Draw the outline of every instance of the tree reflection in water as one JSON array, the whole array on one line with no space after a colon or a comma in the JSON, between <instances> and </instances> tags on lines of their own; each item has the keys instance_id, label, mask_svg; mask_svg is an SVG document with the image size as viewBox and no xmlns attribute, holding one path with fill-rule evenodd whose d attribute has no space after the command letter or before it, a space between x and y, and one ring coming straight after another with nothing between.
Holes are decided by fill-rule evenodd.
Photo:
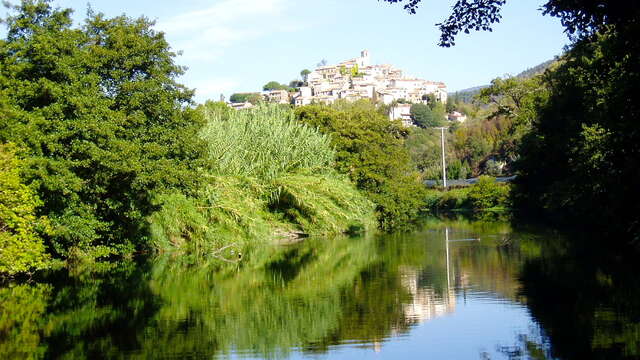
<instances>
[{"instance_id":1,"label":"tree reflection in water","mask_svg":"<svg viewBox=\"0 0 640 360\"><path fill-rule=\"evenodd\" d=\"M189 267L170 257L122 263L98 269L53 272L37 282L8 284L0 289L0 358L160 358L173 357L208 358L233 354L257 357L286 357L292 353L313 354L330 353L344 343L379 352L389 342L434 318L453 316L471 294L496 303L526 304L538 323L523 334L514 334L513 343L486 344L495 347L495 352L480 352L479 357L488 358L496 354L512 359L589 358L633 358L638 356L639 313L637 304L639 284L632 265L622 259L593 262L594 256L579 255L556 235L513 229L508 222L479 222L459 220L429 221L419 232L355 238L309 239L296 244L258 249L238 266L221 267L219 263L204 263ZM455 241L477 238L481 241Z\"/></svg>"}]
</instances>

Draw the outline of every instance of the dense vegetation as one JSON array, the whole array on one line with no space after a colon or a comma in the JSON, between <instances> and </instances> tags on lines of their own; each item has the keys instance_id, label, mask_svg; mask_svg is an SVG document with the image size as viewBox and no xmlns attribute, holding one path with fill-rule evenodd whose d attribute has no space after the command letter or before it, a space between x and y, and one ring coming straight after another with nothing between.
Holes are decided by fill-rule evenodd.
<instances>
[{"instance_id":1,"label":"dense vegetation","mask_svg":"<svg viewBox=\"0 0 640 360\"><path fill-rule=\"evenodd\" d=\"M153 23L144 18L132 19L125 16L110 18L90 11L81 27L73 27L70 9L53 9L47 1L25 1L11 8L4 22L7 27L6 39L0 40L0 142L1 146L2 196L0 207L0 274L15 274L45 267L49 257L72 260L124 255L151 247L161 251L176 249L192 254L207 252L224 259L228 251L241 252L253 242L298 234L323 234L361 231L373 226L373 206L344 176L333 170L335 152L326 136L296 121L290 108L264 106L238 113L212 102L194 110L191 91L175 81L184 69L174 63L174 55L162 34L153 30Z\"/></svg>"},{"instance_id":2,"label":"dense vegetation","mask_svg":"<svg viewBox=\"0 0 640 360\"><path fill-rule=\"evenodd\" d=\"M88 255L92 257L131 251L145 243L145 218L154 211L153 194L171 189L179 189L188 193L196 188L200 178L197 171L205 146L196 136L202 122L193 110L185 109L193 93L174 81L183 70L173 62L174 56L162 34L152 30L153 23L144 18L134 19L121 16L112 19L90 12L82 27L73 28L70 10L53 9L43 1L23 1L4 21L8 29L6 39L0 41L0 142L12 142L24 150L24 180L38 195L43 203L34 216L48 216L53 231L46 238L49 251L57 256Z\"/></svg>"},{"instance_id":3,"label":"dense vegetation","mask_svg":"<svg viewBox=\"0 0 640 360\"><path fill-rule=\"evenodd\" d=\"M511 205L510 197L511 193L511 185L503 183L497 183L494 178L487 176L481 176L476 184L468 187L452 188L445 191L438 189L428 189L426 196L426 207L434 212L457 210L472 211L503 211L508 209Z\"/></svg>"},{"instance_id":4,"label":"dense vegetation","mask_svg":"<svg viewBox=\"0 0 640 360\"><path fill-rule=\"evenodd\" d=\"M230 101L233 103L239 103L248 102L255 105L263 101L263 98L260 93L235 93L230 96L229 102Z\"/></svg>"},{"instance_id":5,"label":"dense vegetation","mask_svg":"<svg viewBox=\"0 0 640 360\"><path fill-rule=\"evenodd\" d=\"M48 264L48 255L45 250L42 237L48 230L48 220L44 217L38 218L35 211L42 203L32 188L24 184L20 173L24 164L16 156L14 146L0 145L0 273L7 273L11 274L46 268Z\"/></svg>"},{"instance_id":6,"label":"dense vegetation","mask_svg":"<svg viewBox=\"0 0 640 360\"><path fill-rule=\"evenodd\" d=\"M640 116L638 97L640 82L640 42L637 37L639 30L640 3L609 0L600 1L549 0L540 7L544 14L559 18L573 42L569 51L559 59L559 63L534 80L537 84L515 79L493 84L494 91L483 89L482 93L498 101L509 100L512 104L492 117L505 116L513 122L514 143L521 159L514 164L520 175L517 190L517 204L558 221L576 224L584 228L604 231L611 243L640 243L640 193L634 181L640 175L637 120ZM490 30L492 24L499 21L504 0L490 1L460 1L456 3L449 18L439 25L442 34L440 46L452 46L458 33L478 30ZM422 0L410 0L404 6L410 13L415 13ZM384 0L393 4L403 0Z\"/></svg>"},{"instance_id":7,"label":"dense vegetation","mask_svg":"<svg viewBox=\"0 0 640 360\"><path fill-rule=\"evenodd\" d=\"M150 217L154 246L162 250L187 250L191 253L203 253L219 255L222 249L244 252L248 246L279 236L290 236L300 231L312 235L362 231L373 226L373 205L354 188L346 177L337 173L333 168L335 153L331 147L329 138L315 129L296 122L292 110L286 107L265 104L256 108L240 111L229 111L225 104L209 102L199 108L207 122L199 135L208 145L203 181L205 185L192 198L176 192L159 198L163 204L162 210Z\"/></svg>"},{"instance_id":8,"label":"dense vegetation","mask_svg":"<svg viewBox=\"0 0 640 360\"><path fill-rule=\"evenodd\" d=\"M304 106L296 109L297 118L304 123L312 126L329 135L336 150L336 169L343 174L347 174L357 187L363 191L376 205L376 211L381 228L388 230L404 226L415 219L422 205L421 199L424 189L417 174L411 165L409 156L403 144L408 130L398 122L389 121L387 115L379 110L369 101L363 100L352 104L340 102L333 106L317 105Z\"/></svg>"},{"instance_id":9,"label":"dense vegetation","mask_svg":"<svg viewBox=\"0 0 640 360\"><path fill-rule=\"evenodd\" d=\"M635 35L640 29L636 23L613 27L577 43L556 69L545 76L545 83L550 93L548 100L538 106L532 132L527 135L522 150L520 193L520 203L548 215L575 223L585 223L611 234L632 235L636 243L640 238L640 192L636 185L640 172L639 132L637 126L640 110L637 99L640 92L640 44Z\"/></svg>"}]
</instances>

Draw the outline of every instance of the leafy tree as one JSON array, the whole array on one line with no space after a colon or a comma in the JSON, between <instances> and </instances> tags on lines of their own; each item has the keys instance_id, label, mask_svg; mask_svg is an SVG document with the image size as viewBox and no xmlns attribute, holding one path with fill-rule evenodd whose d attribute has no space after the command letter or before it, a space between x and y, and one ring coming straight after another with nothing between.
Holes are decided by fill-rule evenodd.
<instances>
[{"instance_id":1,"label":"leafy tree","mask_svg":"<svg viewBox=\"0 0 640 360\"><path fill-rule=\"evenodd\" d=\"M255 105L263 101L263 97L258 93L235 93L230 96L230 101L233 103L239 103L248 102L254 105Z\"/></svg>"},{"instance_id":2,"label":"leafy tree","mask_svg":"<svg viewBox=\"0 0 640 360\"><path fill-rule=\"evenodd\" d=\"M576 39L585 39L610 25L626 27L635 25L640 11L640 3L631 1L605 0L549 0L540 7L543 14L559 18L567 33ZM456 2L449 17L441 23L436 24L441 32L440 46L448 47L454 45L456 35L461 32L468 33L479 30L492 31L491 26L495 23L499 22L502 17L500 12L507 0L465 0ZM415 14L422 0L408 0L404 7L410 14ZM382 0L391 3L401 3L405 0Z\"/></svg>"},{"instance_id":3,"label":"leafy tree","mask_svg":"<svg viewBox=\"0 0 640 360\"><path fill-rule=\"evenodd\" d=\"M9 145L0 145L0 275L6 274L11 275L35 269L41 269L47 267L47 256L41 233L48 231L48 220L43 217L37 218L36 209L43 204L33 190L23 183L20 172L25 163L16 158L15 146Z\"/></svg>"},{"instance_id":4,"label":"leafy tree","mask_svg":"<svg viewBox=\"0 0 640 360\"><path fill-rule=\"evenodd\" d=\"M289 90L289 86L282 84L276 81L271 81L269 82L263 86L263 90L265 91L276 90Z\"/></svg>"},{"instance_id":5,"label":"leafy tree","mask_svg":"<svg viewBox=\"0 0 640 360\"><path fill-rule=\"evenodd\" d=\"M364 191L376 205L378 218L381 228L388 230L404 226L414 220L421 206L420 195L424 189L411 165L410 158L402 143L408 131L398 122L391 122L368 101L362 100L352 104L339 102L332 107L323 105L312 105L296 108L296 114L299 120L314 127L331 136L332 144L336 149L336 165L337 170L348 175L358 188Z\"/></svg>"},{"instance_id":6,"label":"leafy tree","mask_svg":"<svg viewBox=\"0 0 640 360\"><path fill-rule=\"evenodd\" d=\"M520 204L560 219L585 224L611 234L603 238L625 240L631 237L637 244L640 239L640 192L635 184L640 175L640 151L637 145L640 141L637 120L640 116L640 106L635 100L640 92L640 64L637 60L640 44L636 37L637 31L620 31L613 29L596 36L595 41L580 41L562 59L557 69L544 76L551 94L546 102L540 103L532 131L523 141L520 169L523 176L520 182Z\"/></svg>"},{"instance_id":7,"label":"leafy tree","mask_svg":"<svg viewBox=\"0 0 640 360\"><path fill-rule=\"evenodd\" d=\"M55 253L68 256L72 254L98 256L120 251L131 251L134 246L143 246L145 242L146 217L156 209L152 202L153 193L173 189L188 191L198 186L200 159L204 146L196 135L202 122L194 111L188 109L193 93L175 81L184 69L174 63L174 55L162 34L152 29L153 23L144 18L133 19L125 16L110 18L90 12L81 28L72 27L71 10L52 9L48 1L25 0L10 8L13 13L2 20L7 26L6 39L0 41L0 87L2 94L0 105L0 141L11 141L26 150L25 182L32 185L44 203L39 215L48 215L54 230L49 239Z\"/></svg>"},{"instance_id":8,"label":"leafy tree","mask_svg":"<svg viewBox=\"0 0 640 360\"><path fill-rule=\"evenodd\" d=\"M510 186L505 184L500 184L496 182L494 178L487 176L481 176L476 184L470 187L468 195L471 204L474 209L486 209L499 206L508 206L509 194Z\"/></svg>"},{"instance_id":9,"label":"leafy tree","mask_svg":"<svg viewBox=\"0 0 640 360\"><path fill-rule=\"evenodd\" d=\"M436 127L444 125L444 112L436 110L432 110L428 105L422 104L413 104L410 109L411 117L414 123L421 128Z\"/></svg>"},{"instance_id":10,"label":"leafy tree","mask_svg":"<svg viewBox=\"0 0 640 360\"><path fill-rule=\"evenodd\" d=\"M301 71L300 74L304 83L306 83L308 80L308 75L311 74L311 71L307 69L305 69Z\"/></svg>"}]
</instances>

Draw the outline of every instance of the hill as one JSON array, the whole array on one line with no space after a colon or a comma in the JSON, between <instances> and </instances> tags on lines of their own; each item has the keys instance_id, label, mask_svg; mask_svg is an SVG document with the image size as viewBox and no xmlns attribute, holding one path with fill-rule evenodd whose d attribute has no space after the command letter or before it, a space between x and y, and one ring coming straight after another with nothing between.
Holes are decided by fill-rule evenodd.
<instances>
[{"instance_id":1,"label":"hill","mask_svg":"<svg viewBox=\"0 0 640 360\"><path fill-rule=\"evenodd\" d=\"M453 92L450 96L451 99L457 99L464 103L472 103L474 96L478 94L482 89L491 86L487 84L473 87ZM558 59L554 58L532 67L525 70L514 76L517 78L528 78L542 73Z\"/></svg>"}]
</instances>

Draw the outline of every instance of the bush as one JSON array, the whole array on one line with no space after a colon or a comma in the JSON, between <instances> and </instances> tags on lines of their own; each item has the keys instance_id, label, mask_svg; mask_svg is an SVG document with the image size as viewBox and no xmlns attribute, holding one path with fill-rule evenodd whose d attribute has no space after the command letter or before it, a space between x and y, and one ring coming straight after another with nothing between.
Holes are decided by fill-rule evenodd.
<instances>
[{"instance_id":1,"label":"bush","mask_svg":"<svg viewBox=\"0 0 640 360\"><path fill-rule=\"evenodd\" d=\"M508 207L509 203L510 185L497 183L494 178L487 176L481 176L476 184L471 187L470 188L468 195L471 206L475 209L487 209L497 207Z\"/></svg>"},{"instance_id":2,"label":"bush","mask_svg":"<svg viewBox=\"0 0 640 360\"><path fill-rule=\"evenodd\" d=\"M429 189L426 193L425 198L425 204L427 210L434 211L461 210L485 210L495 208L506 208L510 207L510 199L511 185L498 183L493 178L486 176L481 176L476 184L468 187L456 188L452 188L445 190Z\"/></svg>"}]
</instances>

